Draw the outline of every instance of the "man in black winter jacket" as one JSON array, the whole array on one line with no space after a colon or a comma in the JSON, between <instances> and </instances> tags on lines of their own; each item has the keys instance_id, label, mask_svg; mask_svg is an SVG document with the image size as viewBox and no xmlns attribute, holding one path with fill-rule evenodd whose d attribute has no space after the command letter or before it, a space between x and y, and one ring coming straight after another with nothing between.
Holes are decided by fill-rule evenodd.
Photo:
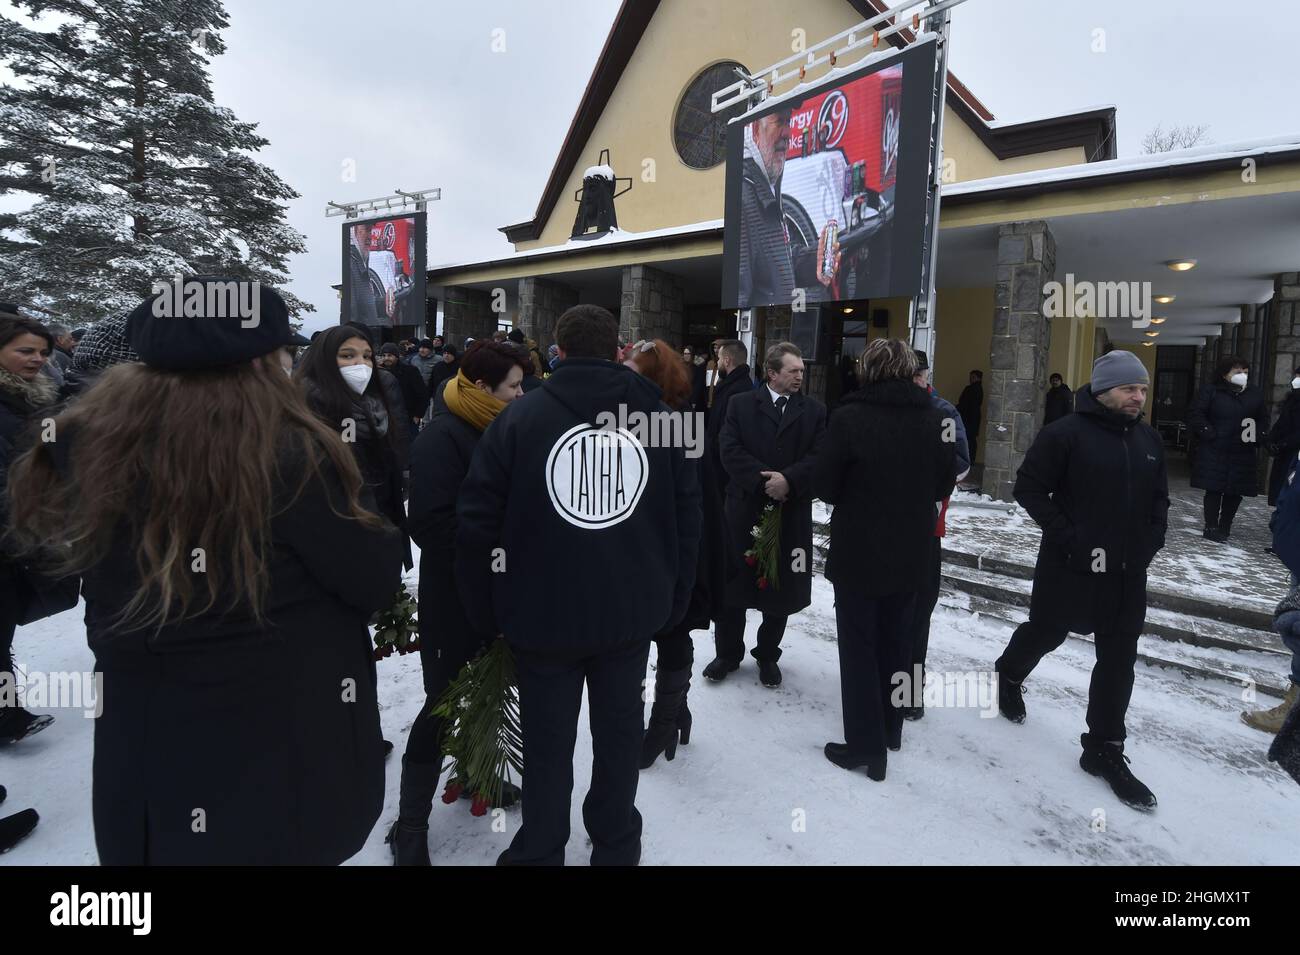
<instances>
[{"instance_id":1,"label":"man in black winter jacket","mask_svg":"<svg viewBox=\"0 0 1300 955\"><path fill-rule=\"evenodd\" d=\"M1062 376L1054 373L1049 378L1049 389L1045 400L1044 425L1049 424L1073 412L1073 392L1064 382Z\"/></svg>"},{"instance_id":2,"label":"man in black winter jacket","mask_svg":"<svg viewBox=\"0 0 1300 955\"><path fill-rule=\"evenodd\" d=\"M1140 420L1149 381L1145 367L1133 353L1116 349L1095 361L1091 383L1077 390L1075 412L1040 431L1019 470L1013 495L1042 529L1028 621L1017 628L996 666L999 677L999 708L1005 717L1020 724L1026 716L1020 685L1043 656L1062 645L1068 633L1093 634L1097 661L1092 674L1081 768L1106 780L1123 802L1138 809L1154 809L1157 798L1127 769L1125 716L1133 688L1138 639L1146 617L1146 568L1164 544L1169 502L1163 446L1155 430Z\"/></svg>"},{"instance_id":3,"label":"man in black winter jacket","mask_svg":"<svg viewBox=\"0 0 1300 955\"><path fill-rule=\"evenodd\" d=\"M636 413L669 412L656 385L617 362L618 326L612 315L596 306L578 305L563 313L555 329L562 360L540 389L507 407L483 434L460 492L457 513L457 578L467 615L478 631L504 634L516 658L523 727L524 792L522 825L500 861L507 864L563 864L569 829L573 750L585 681L588 694L594 760L590 790L582 806L594 864L636 864L640 857L641 818L635 806L644 715L642 693L651 638L685 616L695 578L701 523L700 491L696 471L681 447L644 446L629 429Z\"/></svg>"},{"instance_id":4,"label":"man in black winter jacket","mask_svg":"<svg viewBox=\"0 0 1300 955\"><path fill-rule=\"evenodd\" d=\"M413 442L419 431L419 424L428 409L430 398L429 391L418 369L400 361L398 345L390 342L381 346L378 361L380 367L394 376L400 387L402 399L402 409L394 408L395 413L400 414L401 410L405 411L404 420L409 441Z\"/></svg>"}]
</instances>

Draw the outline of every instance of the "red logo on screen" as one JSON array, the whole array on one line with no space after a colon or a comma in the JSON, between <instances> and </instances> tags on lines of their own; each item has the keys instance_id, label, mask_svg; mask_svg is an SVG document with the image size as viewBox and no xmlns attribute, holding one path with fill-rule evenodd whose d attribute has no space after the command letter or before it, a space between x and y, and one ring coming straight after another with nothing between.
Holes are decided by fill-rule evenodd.
<instances>
[{"instance_id":1,"label":"red logo on screen","mask_svg":"<svg viewBox=\"0 0 1300 955\"><path fill-rule=\"evenodd\" d=\"M890 175L895 168L899 146L899 139L900 119L896 101L891 101L882 124L882 151L884 158L884 177Z\"/></svg>"},{"instance_id":2,"label":"red logo on screen","mask_svg":"<svg viewBox=\"0 0 1300 955\"><path fill-rule=\"evenodd\" d=\"M843 136L848 124L849 108L848 100L840 90L834 90L824 99L819 112L817 128L818 144L820 148L831 148L838 145Z\"/></svg>"},{"instance_id":3,"label":"red logo on screen","mask_svg":"<svg viewBox=\"0 0 1300 955\"><path fill-rule=\"evenodd\" d=\"M382 251L392 251L395 241L395 226L391 221L383 223L379 237L378 246Z\"/></svg>"}]
</instances>

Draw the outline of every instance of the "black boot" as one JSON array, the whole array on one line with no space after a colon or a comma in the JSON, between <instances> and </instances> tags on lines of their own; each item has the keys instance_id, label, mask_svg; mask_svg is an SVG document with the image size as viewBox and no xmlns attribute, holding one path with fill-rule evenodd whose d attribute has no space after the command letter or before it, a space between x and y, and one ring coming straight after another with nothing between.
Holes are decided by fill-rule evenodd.
<instances>
[{"instance_id":1,"label":"black boot","mask_svg":"<svg viewBox=\"0 0 1300 955\"><path fill-rule=\"evenodd\" d=\"M1024 723L1027 715L1023 697L1023 684L1013 681L998 671L998 707L1003 716L1012 722L1020 724Z\"/></svg>"},{"instance_id":2,"label":"black boot","mask_svg":"<svg viewBox=\"0 0 1300 955\"><path fill-rule=\"evenodd\" d=\"M29 808L0 820L0 854L7 852L25 837L33 831L39 819L37 812Z\"/></svg>"},{"instance_id":3,"label":"black boot","mask_svg":"<svg viewBox=\"0 0 1300 955\"><path fill-rule=\"evenodd\" d=\"M824 746L824 754L829 761L842 768L852 770L866 766L867 776L874 781L882 781L886 778L887 762L887 755L871 756L864 754L856 754L850 751L847 744L830 742Z\"/></svg>"},{"instance_id":4,"label":"black boot","mask_svg":"<svg viewBox=\"0 0 1300 955\"><path fill-rule=\"evenodd\" d=\"M688 745L692 720L687 704L687 699L692 671L690 666L675 670L656 669L654 699L648 726L644 734L640 763L640 769L648 769L662 752L668 762L675 758L677 744Z\"/></svg>"},{"instance_id":5,"label":"black boot","mask_svg":"<svg viewBox=\"0 0 1300 955\"><path fill-rule=\"evenodd\" d=\"M1104 779L1121 801L1133 808L1146 811L1153 810L1157 804L1156 798L1149 788L1139 781L1128 768L1129 759L1124 753L1123 742L1094 742L1088 734L1082 734L1081 741L1084 751L1080 758L1080 765L1086 772Z\"/></svg>"},{"instance_id":6,"label":"black boot","mask_svg":"<svg viewBox=\"0 0 1300 955\"><path fill-rule=\"evenodd\" d=\"M904 720L915 721L922 719L924 715L924 705L923 692L925 684L925 668L922 664L920 685L913 688L911 703L915 705L902 706L902 713Z\"/></svg>"},{"instance_id":7,"label":"black boot","mask_svg":"<svg viewBox=\"0 0 1300 955\"><path fill-rule=\"evenodd\" d=\"M0 743L13 743L34 735L52 724L54 717L47 714L35 715L18 706L0 709Z\"/></svg>"},{"instance_id":8,"label":"black boot","mask_svg":"<svg viewBox=\"0 0 1300 955\"><path fill-rule=\"evenodd\" d=\"M429 818L441 771L441 761L417 762L404 757L402 761L402 770L399 795L399 817L390 829L387 839L394 857L394 864L402 866L431 866L427 843Z\"/></svg>"},{"instance_id":9,"label":"black boot","mask_svg":"<svg viewBox=\"0 0 1300 955\"><path fill-rule=\"evenodd\" d=\"M738 669L739 662L725 659L721 657L716 657L703 669L703 676L712 682L722 682L728 674Z\"/></svg>"}]
</instances>

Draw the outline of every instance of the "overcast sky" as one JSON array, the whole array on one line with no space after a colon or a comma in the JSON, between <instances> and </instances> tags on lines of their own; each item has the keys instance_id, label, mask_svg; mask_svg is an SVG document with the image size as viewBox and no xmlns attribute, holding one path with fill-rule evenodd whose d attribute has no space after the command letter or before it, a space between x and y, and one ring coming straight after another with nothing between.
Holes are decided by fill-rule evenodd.
<instances>
[{"instance_id":1,"label":"overcast sky","mask_svg":"<svg viewBox=\"0 0 1300 955\"><path fill-rule=\"evenodd\" d=\"M430 208L428 261L432 265L491 257L511 250L498 227L530 218L616 11L619 0L398 0L369 4L331 0L225 0L232 24L224 37L230 50L213 65L215 97L272 141L260 157L302 195L290 208L290 222L307 235L309 252L293 261L293 291L319 309L305 322L310 330L336 323L341 219L324 217L326 201L361 200L404 190L442 187L444 199ZM1155 124L1208 123L1211 141L1223 143L1300 131L1300 3L1294 0L1224 3L1219 0L970 0L955 11L950 67L1000 120L1013 122L1108 103L1118 107L1119 155L1138 154L1142 137ZM343 182L344 160L355 160L356 182ZM505 52L493 52L493 31L504 30Z\"/></svg>"}]
</instances>

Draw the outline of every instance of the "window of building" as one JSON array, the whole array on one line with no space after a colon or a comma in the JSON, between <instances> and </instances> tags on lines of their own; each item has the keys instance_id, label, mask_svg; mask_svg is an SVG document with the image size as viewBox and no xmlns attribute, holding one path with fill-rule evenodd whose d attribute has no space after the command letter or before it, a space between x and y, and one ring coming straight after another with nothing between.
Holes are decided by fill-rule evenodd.
<instances>
[{"instance_id":1,"label":"window of building","mask_svg":"<svg viewBox=\"0 0 1300 955\"><path fill-rule=\"evenodd\" d=\"M711 99L714 92L736 81L735 69L742 66L735 61L724 61L708 67L690 83L677 106L673 122L673 138L677 153L685 164L696 169L709 169L723 162L726 157L726 137L728 120L744 112L746 105L743 101L718 114L711 113Z\"/></svg>"}]
</instances>

